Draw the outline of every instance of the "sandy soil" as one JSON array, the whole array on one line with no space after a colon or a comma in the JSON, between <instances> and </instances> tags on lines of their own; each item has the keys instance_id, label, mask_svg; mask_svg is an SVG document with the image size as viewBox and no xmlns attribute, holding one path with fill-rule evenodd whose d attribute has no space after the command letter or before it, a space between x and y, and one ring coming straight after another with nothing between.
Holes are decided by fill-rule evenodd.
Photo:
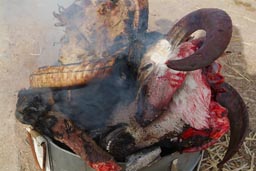
<instances>
[{"instance_id":1,"label":"sandy soil","mask_svg":"<svg viewBox=\"0 0 256 171\"><path fill-rule=\"evenodd\" d=\"M54 64L58 56L59 40L64 31L60 28L53 27L55 21L52 15L52 11L57 11L57 4L67 6L72 0L25 0L21 1L17 0L0 0L0 81L1 85L0 94L0 114L3 122L0 132L0 171L36 171L29 147L25 138L25 126L15 121L14 113L17 97L17 93L20 89L28 87L28 77L31 72L40 66ZM241 94L245 101L249 109L250 115L250 129L256 132L256 98L256 63L254 51L256 47L256 34L255 30L256 24L256 0L196 0L192 1L188 0L179 1L161 0L149 0L150 4L150 16L149 31L155 30L165 34L176 21L189 12L199 8L210 7L216 7L226 10L230 15L233 21L234 29L233 37L230 45L220 61L224 67L224 72L227 81L233 85Z\"/></svg>"}]
</instances>

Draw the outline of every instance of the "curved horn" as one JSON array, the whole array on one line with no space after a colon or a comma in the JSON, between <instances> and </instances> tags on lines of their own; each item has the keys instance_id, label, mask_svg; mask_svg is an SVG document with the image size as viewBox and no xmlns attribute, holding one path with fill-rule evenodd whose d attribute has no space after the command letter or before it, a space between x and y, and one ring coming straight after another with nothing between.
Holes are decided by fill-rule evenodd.
<instances>
[{"instance_id":1,"label":"curved horn","mask_svg":"<svg viewBox=\"0 0 256 171\"><path fill-rule=\"evenodd\" d=\"M176 47L190 35L197 30L202 29L206 31L206 38L203 44L199 50L190 56L184 59L179 60L169 61L166 63L169 68L176 70L185 71L189 71L198 69L204 67L208 65L218 58L223 52L226 48L230 41L232 34L232 22L230 18L227 13L222 10L218 9L210 8L206 8L204 9L200 9L189 14L182 18L179 22L175 24L173 28L167 33L166 38L170 42L173 47Z\"/></svg>"},{"instance_id":2,"label":"curved horn","mask_svg":"<svg viewBox=\"0 0 256 171\"><path fill-rule=\"evenodd\" d=\"M242 144L244 140L248 130L249 124L249 118L247 109L245 104L243 100L239 94L233 87L226 83L222 83L219 87L225 91L225 92L217 94L216 99L221 105L228 109L228 116L230 123L230 137L228 149L224 157L220 163L218 165L219 168L222 168L225 163L226 162L236 153Z\"/></svg>"}]
</instances>

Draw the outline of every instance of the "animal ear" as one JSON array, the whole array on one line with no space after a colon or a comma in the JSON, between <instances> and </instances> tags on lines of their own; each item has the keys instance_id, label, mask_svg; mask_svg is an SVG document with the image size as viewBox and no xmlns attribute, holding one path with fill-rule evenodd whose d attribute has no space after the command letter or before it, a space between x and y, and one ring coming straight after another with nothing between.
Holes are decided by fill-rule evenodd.
<instances>
[{"instance_id":1,"label":"animal ear","mask_svg":"<svg viewBox=\"0 0 256 171\"><path fill-rule=\"evenodd\" d=\"M204 9L200 9L189 14L184 17L174 25L172 29L167 33L166 38L169 41L173 48L177 47L181 43L187 39L192 33L200 29L206 30L206 38L202 46L193 54L186 58L179 60L168 61L166 64L170 68L175 70L186 71L190 71L202 68L210 64L214 61L223 53L230 41L232 34L232 22L228 14L222 10L213 8L206 8Z\"/></svg>"}]
</instances>

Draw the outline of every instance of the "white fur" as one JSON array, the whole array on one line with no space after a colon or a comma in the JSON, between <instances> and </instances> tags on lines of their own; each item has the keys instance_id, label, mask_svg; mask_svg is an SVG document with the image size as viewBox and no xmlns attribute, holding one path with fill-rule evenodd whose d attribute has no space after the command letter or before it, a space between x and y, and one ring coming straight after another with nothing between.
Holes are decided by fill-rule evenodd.
<instances>
[{"instance_id":1,"label":"white fur","mask_svg":"<svg viewBox=\"0 0 256 171\"><path fill-rule=\"evenodd\" d=\"M174 73L178 73L179 71L172 70L167 67L165 63L169 60L171 59L175 59L177 58L177 54L176 51L171 51L171 44L165 39L160 39L156 44L149 48L146 54L145 53L145 58L146 60L150 60L156 67L156 71L159 77L164 75L166 70L168 69L172 71Z\"/></svg>"},{"instance_id":2,"label":"white fur","mask_svg":"<svg viewBox=\"0 0 256 171\"><path fill-rule=\"evenodd\" d=\"M201 74L201 70L197 70L188 73L185 81L181 88L175 93L172 101L169 108L170 112L180 116L185 123L197 129L201 129L210 127L209 126L208 122L209 114L209 107L211 99L211 92L210 88L206 85L203 79Z\"/></svg>"}]
</instances>

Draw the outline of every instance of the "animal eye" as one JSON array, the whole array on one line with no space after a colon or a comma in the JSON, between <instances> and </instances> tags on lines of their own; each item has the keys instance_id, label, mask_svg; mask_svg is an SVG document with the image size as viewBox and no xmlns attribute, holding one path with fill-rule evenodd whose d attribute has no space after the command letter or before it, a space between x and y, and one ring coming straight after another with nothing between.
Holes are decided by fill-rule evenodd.
<instances>
[{"instance_id":1,"label":"animal eye","mask_svg":"<svg viewBox=\"0 0 256 171\"><path fill-rule=\"evenodd\" d=\"M148 63L150 64L147 64L141 68L141 71L144 71L150 68L151 66L152 68L152 63Z\"/></svg>"}]
</instances>

